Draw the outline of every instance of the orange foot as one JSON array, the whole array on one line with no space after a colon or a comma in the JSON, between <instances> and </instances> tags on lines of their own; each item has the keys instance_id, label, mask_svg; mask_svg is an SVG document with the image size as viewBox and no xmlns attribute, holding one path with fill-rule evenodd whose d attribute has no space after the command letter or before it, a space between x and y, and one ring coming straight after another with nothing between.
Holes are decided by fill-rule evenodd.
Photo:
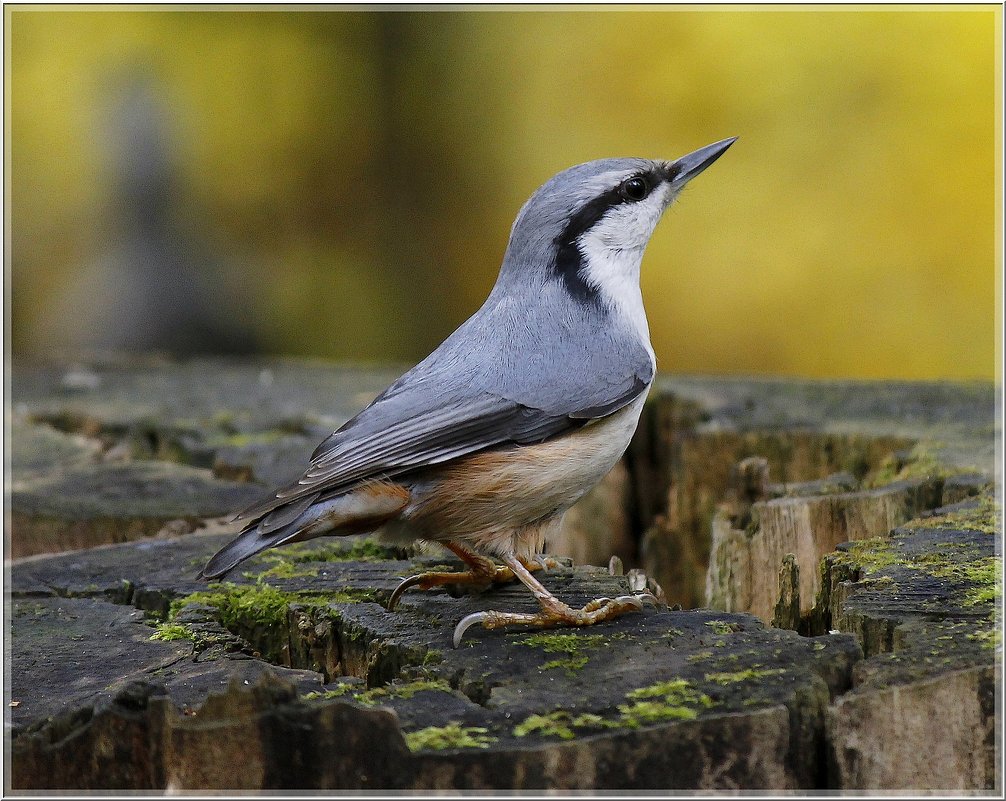
<instances>
[{"instance_id":1,"label":"orange foot","mask_svg":"<svg viewBox=\"0 0 1006 801\"><path fill-rule=\"evenodd\" d=\"M552 595L531 573L522 562L514 557L505 557L504 560L514 575L532 591L541 606L541 611L536 613L501 612L495 611L478 612L468 615L459 622L454 631L453 644L457 649L468 627L478 624L490 630L513 625L527 625L539 627L572 626L585 626L616 618L628 612L641 611L645 602L657 607L657 598L647 592L613 598L600 598L589 602L582 609L574 609Z\"/></svg>"},{"instance_id":2,"label":"orange foot","mask_svg":"<svg viewBox=\"0 0 1006 801\"><path fill-rule=\"evenodd\" d=\"M497 565L490 559L452 541L440 542L470 566L469 570L456 572L436 571L417 574L406 578L397 586L389 599L387 607L389 611L394 609L402 596L409 588L416 587L426 590L439 586L454 584L481 586L511 582L518 578L510 567ZM528 572L559 567L559 562L549 557L541 556L531 563L519 558L518 563Z\"/></svg>"}]
</instances>

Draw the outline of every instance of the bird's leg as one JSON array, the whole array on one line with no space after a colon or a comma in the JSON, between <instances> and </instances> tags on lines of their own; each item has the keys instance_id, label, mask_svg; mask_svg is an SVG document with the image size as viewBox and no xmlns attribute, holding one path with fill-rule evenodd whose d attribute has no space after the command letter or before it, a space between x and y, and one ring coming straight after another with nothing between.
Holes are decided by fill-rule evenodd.
<instances>
[{"instance_id":1,"label":"bird's leg","mask_svg":"<svg viewBox=\"0 0 1006 801\"><path fill-rule=\"evenodd\" d=\"M439 541L439 543L454 553L469 566L469 570L457 572L439 571L426 572L405 578L396 588L389 599L388 606L389 611L394 609L404 592L414 586L424 590L449 584L486 585L513 581L516 577L510 567L497 565L490 559L454 541ZM521 559L520 563L529 571L545 569L556 567L559 563L553 559L543 557L539 560L528 562Z\"/></svg>"},{"instance_id":2,"label":"bird's leg","mask_svg":"<svg viewBox=\"0 0 1006 801\"><path fill-rule=\"evenodd\" d=\"M584 626L615 618L631 611L640 611L648 596L622 596L614 598L600 598L589 602L582 609L574 609L557 598L535 578L516 556L504 556L503 561L516 577L531 590L541 607L539 613L526 613L489 611L470 614L460 621L454 631L454 646L458 647L465 632L471 626L480 623L485 629L494 629L512 625L527 625L541 627L570 626Z\"/></svg>"}]
</instances>

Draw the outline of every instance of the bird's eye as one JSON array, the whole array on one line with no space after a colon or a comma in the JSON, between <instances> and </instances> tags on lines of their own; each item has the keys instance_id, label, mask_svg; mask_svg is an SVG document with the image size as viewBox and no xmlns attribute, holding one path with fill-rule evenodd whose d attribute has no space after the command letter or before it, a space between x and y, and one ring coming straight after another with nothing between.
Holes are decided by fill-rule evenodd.
<instances>
[{"instance_id":1,"label":"bird's eye","mask_svg":"<svg viewBox=\"0 0 1006 801\"><path fill-rule=\"evenodd\" d=\"M626 200L634 202L643 200L649 194L650 186L644 177L638 176L629 179L622 184L621 193Z\"/></svg>"}]
</instances>

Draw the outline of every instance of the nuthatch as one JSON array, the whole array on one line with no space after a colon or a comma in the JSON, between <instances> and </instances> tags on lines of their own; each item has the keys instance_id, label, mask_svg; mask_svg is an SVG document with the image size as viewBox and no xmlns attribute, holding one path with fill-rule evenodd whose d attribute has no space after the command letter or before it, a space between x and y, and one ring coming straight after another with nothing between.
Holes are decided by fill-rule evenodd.
<instances>
[{"instance_id":1,"label":"nuthatch","mask_svg":"<svg viewBox=\"0 0 1006 801\"><path fill-rule=\"evenodd\" d=\"M515 624L543 626L592 624L643 607L638 595L595 600L576 610L556 598L531 574L544 540L558 529L565 512L603 478L627 449L656 370L639 283L643 252L661 216L683 187L727 150L736 139L730 137L671 162L632 158L599 160L572 167L554 176L531 196L515 219L498 279L484 305L440 345L316 448L304 476L237 515L246 525L239 535L210 559L201 575L215 579L263 549L325 535L338 536L379 530L382 539L395 543L434 541L448 548L470 566L468 571L425 573L405 579L391 596L391 609L406 588L520 579L540 602L539 613L478 612L463 619L455 630L455 646L473 623L489 629Z\"/></svg>"}]
</instances>

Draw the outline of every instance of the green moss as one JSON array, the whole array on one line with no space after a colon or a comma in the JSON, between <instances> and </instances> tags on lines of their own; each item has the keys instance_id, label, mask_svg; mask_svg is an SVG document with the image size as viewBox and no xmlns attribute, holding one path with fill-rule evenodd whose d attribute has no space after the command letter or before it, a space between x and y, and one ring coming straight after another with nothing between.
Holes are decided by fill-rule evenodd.
<instances>
[{"instance_id":1,"label":"green moss","mask_svg":"<svg viewBox=\"0 0 1006 801\"><path fill-rule=\"evenodd\" d=\"M319 567L298 567L297 563L283 560L278 562L268 569L259 573L246 572L242 574L246 578L260 580L268 578L276 578L289 579L301 577L312 577L318 575Z\"/></svg>"},{"instance_id":2,"label":"green moss","mask_svg":"<svg viewBox=\"0 0 1006 801\"><path fill-rule=\"evenodd\" d=\"M713 702L708 696L692 687L688 680L676 679L633 690L626 695L626 700L631 702L618 706L619 717L615 719L606 719L596 714L586 713L575 716L565 710L556 710L544 715L538 714L531 715L513 729L514 736L523 737L533 733L542 736L551 736L569 740L575 738L577 728L596 729L634 728L661 721L695 719L701 709L710 707Z\"/></svg>"},{"instance_id":3,"label":"green moss","mask_svg":"<svg viewBox=\"0 0 1006 801\"><path fill-rule=\"evenodd\" d=\"M276 550L264 553L260 558L270 561L299 563L315 562L363 561L368 562L395 560L401 558L401 551L393 547L385 546L372 539L354 541L348 548L345 543L335 542L321 546L315 544L299 543L288 545Z\"/></svg>"},{"instance_id":4,"label":"green moss","mask_svg":"<svg viewBox=\"0 0 1006 801\"><path fill-rule=\"evenodd\" d=\"M714 654L711 650L704 650L691 654L686 658L688 662L697 662L712 658Z\"/></svg>"},{"instance_id":5,"label":"green moss","mask_svg":"<svg viewBox=\"0 0 1006 801\"><path fill-rule=\"evenodd\" d=\"M996 628L980 630L967 635L969 640L977 641L982 647L992 650L997 650L1001 645L1001 631L997 626Z\"/></svg>"},{"instance_id":6,"label":"green moss","mask_svg":"<svg viewBox=\"0 0 1006 801\"><path fill-rule=\"evenodd\" d=\"M424 654L421 666L426 667L439 664L444 661L444 657L441 651L434 649L430 649Z\"/></svg>"},{"instance_id":7,"label":"green moss","mask_svg":"<svg viewBox=\"0 0 1006 801\"><path fill-rule=\"evenodd\" d=\"M688 680L676 679L636 689L627 694L626 699L634 703L619 706L623 725L634 727L661 720L674 719L691 719L698 716L698 708L709 708L713 703L709 696L693 688Z\"/></svg>"},{"instance_id":8,"label":"green moss","mask_svg":"<svg viewBox=\"0 0 1006 801\"><path fill-rule=\"evenodd\" d=\"M605 644L605 635L595 634L561 633L536 633L517 642L517 644L533 647L541 647L546 653L559 653L574 654L583 648L596 648Z\"/></svg>"},{"instance_id":9,"label":"green moss","mask_svg":"<svg viewBox=\"0 0 1006 801\"><path fill-rule=\"evenodd\" d=\"M558 659L547 662L542 665L542 670L558 669L560 668L565 669L568 675L573 675L587 664L589 658L585 655L573 656L562 659Z\"/></svg>"},{"instance_id":10,"label":"green moss","mask_svg":"<svg viewBox=\"0 0 1006 801\"><path fill-rule=\"evenodd\" d=\"M574 739L576 735L573 728L614 728L619 726L619 722L609 721L596 714L586 713L573 717L567 710L557 710L545 715L532 714L512 730L515 737L523 737L533 733L542 736L553 736L562 739Z\"/></svg>"},{"instance_id":11,"label":"green moss","mask_svg":"<svg viewBox=\"0 0 1006 801\"><path fill-rule=\"evenodd\" d=\"M624 725L630 728L634 728L656 722L675 719L682 720L687 720L696 718L698 714L696 710L690 707L669 705L658 701L640 701L629 705L620 705L618 708L622 715Z\"/></svg>"},{"instance_id":12,"label":"green moss","mask_svg":"<svg viewBox=\"0 0 1006 801\"><path fill-rule=\"evenodd\" d=\"M197 592L172 602L169 613L169 621L175 618L180 610L186 606L194 604L200 604L213 607L218 611L220 622L227 628L250 624L261 624L272 626L284 625L289 604L298 599L296 594L281 591L267 584L237 585L230 583L222 583L212 590Z\"/></svg>"},{"instance_id":13,"label":"green moss","mask_svg":"<svg viewBox=\"0 0 1006 801\"><path fill-rule=\"evenodd\" d=\"M895 593L901 591L897 582L889 576L882 575L880 576L868 576L860 578L860 583L865 587L873 591L885 591Z\"/></svg>"},{"instance_id":14,"label":"green moss","mask_svg":"<svg viewBox=\"0 0 1006 801\"><path fill-rule=\"evenodd\" d=\"M333 689L323 692L313 692L302 696L306 700L329 699L343 697L351 694L352 700L368 706L374 706L385 700L393 698L409 699L419 692L430 691L451 692L451 686L444 680L418 680L409 683L388 685L358 692L362 688L360 684L341 683Z\"/></svg>"},{"instance_id":15,"label":"green moss","mask_svg":"<svg viewBox=\"0 0 1006 801\"><path fill-rule=\"evenodd\" d=\"M571 727L572 716L567 711L557 711L544 715L531 715L513 729L514 737L523 737L533 733L543 736L554 736L563 739L573 739L575 735Z\"/></svg>"},{"instance_id":16,"label":"green moss","mask_svg":"<svg viewBox=\"0 0 1006 801\"><path fill-rule=\"evenodd\" d=\"M673 679L633 690L626 695L627 699L631 700L653 698L659 698L665 703L674 705L695 704L706 707L711 706L712 702L708 696L692 687L690 681L683 679Z\"/></svg>"},{"instance_id":17,"label":"green moss","mask_svg":"<svg viewBox=\"0 0 1006 801\"><path fill-rule=\"evenodd\" d=\"M355 700L366 705L376 705L383 699L394 698L410 699L418 692L429 691L451 692L451 686L444 680L419 680L403 684L394 684L372 689L355 696Z\"/></svg>"},{"instance_id":18,"label":"green moss","mask_svg":"<svg viewBox=\"0 0 1006 801\"><path fill-rule=\"evenodd\" d=\"M715 633L721 635L727 635L741 630L738 624L720 620L713 620L711 621L707 621L704 625L712 628Z\"/></svg>"},{"instance_id":19,"label":"green moss","mask_svg":"<svg viewBox=\"0 0 1006 801\"><path fill-rule=\"evenodd\" d=\"M171 622L184 607L195 604L211 606L217 610L220 623L231 631L259 625L270 627L285 626L289 605L296 603L322 606L330 603L349 603L377 600L373 590L348 589L332 593L317 593L284 591L262 581L251 585L241 585L225 582L210 590L197 592L173 601L169 610L168 621Z\"/></svg>"},{"instance_id":20,"label":"green moss","mask_svg":"<svg viewBox=\"0 0 1006 801\"><path fill-rule=\"evenodd\" d=\"M157 624L155 633L150 638L151 640L174 641L191 641L195 650L201 653L219 644L226 644L232 642L232 638L225 634L209 632L194 629L189 626L175 622L164 622Z\"/></svg>"},{"instance_id":21,"label":"green moss","mask_svg":"<svg viewBox=\"0 0 1006 801\"><path fill-rule=\"evenodd\" d=\"M542 670L557 669L565 669L568 675L573 675L588 663L588 655L579 653L583 649L594 649L607 644L605 636L596 634L558 633L536 633L518 641L517 644L532 647L540 647L547 653L559 653L566 654L565 658L547 661L542 666Z\"/></svg>"},{"instance_id":22,"label":"green moss","mask_svg":"<svg viewBox=\"0 0 1006 801\"><path fill-rule=\"evenodd\" d=\"M974 583L966 589L962 601L963 606L974 606L986 603L993 603L1002 596L1002 557L988 557L979 560L961 565L963 578Z\"/></svg>"},{"instance_id":23,"label":"green moss","mask_svg":"<svg viewBox=\"0 0 1006 801\"><path fill-rule=\"evenodd\" d=\"M784 674L784 669L763 669L750 668L733 672L707 673L704 680L725 686L730 684L762 678L768 676Z\"/></svg>"},{"instance_id":24,"label":"green moss","mask_svg":"<svg viewBox=\"0 0 1006 801\"><path fill-rule=\"evenodd\" d=\"M572 719L572 725L578 727L601 727L608 728L612 726L611 722L606 720L598 715L590 713L583 713Z\"/></svg>"},{"instance_id":25,"label":"green moss","mask_svg":"<svg viewBox=\"0 0 1006 801\"><path fill-rule=\"evenodd\" d=\"M301 697L305 700L327 700L342 697L354 689L354 685L346 683L340 683L336 688L323 692L309 692Z\"/></svg>"},{"instance_id":26,"label":"green moss","mask_svg":"<svg viewBox=\"0 0 1006 801\"><path fill-rule=\"evenodd\" d=\"M875 572L892 565L899 564L905 564L905 560L895 553L891 540L885 537L877 537L852 541L845 550L836 552L832 561L839 565L852 565L858 567L867 572Z\"/></svg>"},{"instance_id":27,"label":"green moss","mask_svg":"<svg viewBox=\"0 0 1006 801\"><path fill-rule=\"evenodd\" d=\"M988 603L994 603L1002 594L1002 559L998 556L986 557L967 562L952 562L939 558L939 555L933 555L928 559L920 559L920 567L931 575L967 584L959 601L963 606L970 607Z\"/></svg>"},{"instance_id":28,"label":"green moss","mask_svg":"<svg viewBox=\"0 0 1006 801\"><path fill-rule=\"evenodd\" d=\"M193 632L188 627L181 624L166 622L157 625L155 633L150 636L151 640L171 641L184 640L195 640Z\"/></svg>"},{"instance_id":29,"label":"green moss","mask_svg":"<svg viewBox=\"0 0 1006 801\"><path fill-rule=\"evenodd\" d=\"M996 556L958 562L948 559L942 551L905 557L896 552L890 541L882 537L852 542L845 553L839 553L835 562L852 565L870 574L891 566L897 566L920 571L935 577L944 578L967 584L960 602L965 606L974 606L995 601L1002 593L1002 558ZM892 581L891 586L894 590L898 587Z\"/></svg>"},{"instance_id":30,"label":"green moss","mask_svg":"<svg viewBox=\"0 0 1006 801\"><path fill-rule=\"evenodd\" d=\"M405 734L405 741L411 751L460 749L469 748L486 748L491 743L498 739L487 734L487 729L480 727L463 727L457 723L453 722L441 727L429 727Z\"/></svg>"},{"instance_id":31,"label":"green moss","mask_svg":"<svg viewBox=\"0 0 1006 801\"><path fill-rule=\"evenodd\" d=\"M905 459L892 453L884 458L876 470L866 476L863 481L864 488L879 488L894 482L918 478L943 478L962 471L941 464L933 449L941 446L939 442L933 441L914 445Z\"/></svg>"},{"instance_id":32,"label":"green moss","mask_svg":"<svg viewBox=\"0 0 1006 801\"><path fill-rule=\"evenodd\" d=\"M1002 509L996 501L986 496L982 496L975 507L950 512L943 515L916 519L906 523L905 527L910 528L965 530L978 531L992 535L1002 532Z\"/></svg>"}]
</instances>

